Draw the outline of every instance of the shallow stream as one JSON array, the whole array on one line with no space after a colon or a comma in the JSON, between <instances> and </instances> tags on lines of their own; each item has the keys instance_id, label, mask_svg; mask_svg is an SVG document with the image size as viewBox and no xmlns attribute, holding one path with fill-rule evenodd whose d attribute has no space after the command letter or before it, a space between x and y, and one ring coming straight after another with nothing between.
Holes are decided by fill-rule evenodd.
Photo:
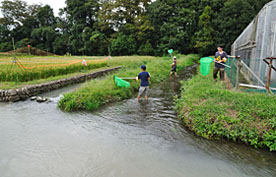
<instances>
[{"instance_id":1,"label":"shallow stream","mask_svg":"<svg viewBox=\"0 0 276 177\"><path fill-rule=\"evenodd\" d=\"M276 176L276 155L263 150L259 150L243 145L221 141L206 140L196 136L181 125L174 110L173 97L178 94L180 85L177 79L172 78L159 86L152 88L150 92L150 101L138 103L135 98L109 105L95 112L88 112L66 113L57 108L57 103L63 93L72 90L79 86L75 86L49 93L43 95L51 98L52 102L39 104L31 101L20 102L11 104L0 104L0 177L7 177L201 177L244 177L251 176L262 177ZM189 78L196 73L196 65L186 69L180 78Z\"/></svg>"}]
</instances>

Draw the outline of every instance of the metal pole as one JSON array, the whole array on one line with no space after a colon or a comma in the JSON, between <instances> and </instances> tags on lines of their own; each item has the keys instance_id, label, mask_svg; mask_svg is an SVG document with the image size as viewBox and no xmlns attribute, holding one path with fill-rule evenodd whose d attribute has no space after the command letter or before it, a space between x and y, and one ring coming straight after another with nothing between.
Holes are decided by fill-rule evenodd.
<instances>
[{"instance_id":1,"label":"metal pole","mask_svg":"<svg viewBox=\"0 0 276 177\"><path fill-rule=\"evenodd\" d=\"M219 63L216 61L214 62L217 63L226 67L230 68L231 70L231 66L225 65L227 64Z\"/></svg>"},{"instance_id":2,"label":"metal pole","mask_svg":"<svg viewBox=\"0 0 276 177\"><path fill-rule=\"evenodd\" d=\"M267 87L267 91L269 91L270 86L271 82L271 74L272 68L273 58L270 58L269 68L268 81Z\"/></svg>"},{"instance_id":3,"label":"metal pole","mask_svg":"<svg viewBox=\"0 0 276 177\"><path fill-rule=\"evenodd\" d=\"M240 56L237 56L236 59L236 69L237 67L236 74L236 79L235 90L238 90L239 86L239 76L241 67L240 62Z\"/></svg>"},{"instance_id":4,"label":"metal pole","mask_svg":"<svg viewBox=\"0 0 276 177\"><path fill-rule=\"evenodd\" d=\"M265 85L264 83L252 70L241 60L240 60L242 65L256 78L264 87L266 87L266 83Z\"/></svg>"},{"instance_id":5,"label":"metal pole","mask_svg":"<svg viewBox=\"0 0 276 177\"><path fill-rule=\"evenodd\" d=\"M259 89L266 89L264 90L268 89L265 87L252 85L240 83L239 86L244 87L252 88ZM270 90L272 90L276 91L276 89L274 88L270 88Z\"/></svg>"},{"instance_id":6,"label":"metal pole","mask_svg":"<svg viewBox=\"0 0 276 177\"><path fill-rule=\"evenodd\" d=\"M119 77L120 79L129 80L135 80L137 78L135 77Z\"/></svg>"}]
</instances>

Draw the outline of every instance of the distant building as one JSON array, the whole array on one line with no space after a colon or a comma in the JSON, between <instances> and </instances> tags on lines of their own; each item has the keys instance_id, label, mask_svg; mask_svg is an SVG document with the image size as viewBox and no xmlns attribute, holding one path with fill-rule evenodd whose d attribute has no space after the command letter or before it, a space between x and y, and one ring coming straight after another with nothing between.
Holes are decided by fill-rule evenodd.
<instances>
[{"instance_id":1,"label":"distant building","mask_svg":"<svg viewBox=\"0 0 276 177\"><path fill-rule=\"evenodd\" d=\"M273 0L264 6L263 8L251 23L247 27L232 45L231 54L237 56L241 56L241 59L244 59L244 62L261 78L259 79L263 80L266 84L268 76L268 65L261 60L255 60L258 59L263 59L267 57L276 57L276 0ZM276 87L276 72L272 71L272 81L273 87ZM259 85L259 83L251 77L245 77L251 79L251 84ZM274 66L276 66L276 59L273 63Z\"/></svg>"}]
</instances>

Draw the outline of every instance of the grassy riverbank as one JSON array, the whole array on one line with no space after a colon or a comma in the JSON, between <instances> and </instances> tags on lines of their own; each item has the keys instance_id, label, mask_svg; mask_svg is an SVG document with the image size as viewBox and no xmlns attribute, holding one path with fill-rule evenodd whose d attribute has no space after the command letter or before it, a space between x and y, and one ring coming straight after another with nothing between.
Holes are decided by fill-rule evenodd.
<instances>
[{"instance_id":1,"label":"grassy riverbank","mask_svg":"<svg viewBox=\"0 0 276 177\"><path fill-rule=\"evenodd\" d=\"M276 106L275 96L270 96L263 94L254 94L231 91L226 89L225 83L219 82L215 84L210 73L209 77L204 77L199 74L189 81L187 82L183 82L182 97L177 101L176 106L180 118L187 127L198 135L207 138L216 138L214 139L225 138L237 142L241 142L259 148L268 148L272 151L276 151Z\"/></svg>"},{"instance_id":2,"label":"grassy riverbank","mask_svg":"<svg viewBox=\"0 0 276 177\"><path fill-rule=\"evenodd\" d=\"M94 110L105 104L112 102L118 101L132 97L137 94L137 91L139 87L139 82L135 81L131 81L131 89L120 88L116 87L113 80L113 75L107 77L103 79L94 80L87 83L81 88L76 91L71 93L65 94L63 99L60 100L59 105L60 108L66 111L70 111L87 110L89 111ZM173 61L167 57L162 58L158 57L143 57L134 56L130 57L113 57L110 62L111 65L120 64L124 67L118 72L115 74L121 77L133 77L137 76L140 71L140 66L143 64L147 65L147 70L151 75L151 85L162 81L169 77L170 65ZM182 69L187 66L192 65L195 60L199 60L197 55L189 55L187 56L178 56L178 69Z\"/></svg>"}]
</instances>

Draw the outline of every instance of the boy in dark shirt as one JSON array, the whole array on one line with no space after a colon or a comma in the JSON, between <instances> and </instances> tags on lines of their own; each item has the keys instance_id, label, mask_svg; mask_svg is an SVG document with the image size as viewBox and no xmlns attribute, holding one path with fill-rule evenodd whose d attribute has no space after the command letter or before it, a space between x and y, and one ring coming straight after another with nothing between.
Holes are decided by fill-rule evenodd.
<instances>
[{"instance_id":1,"label":"boy in dark shirt","mask_svg":"<svg viewBox=\"0 0 276 177\"><path fill-rule=\"evenodd\" d=\"M147 71L146 73L146 67L147 66L143 65L141 67L142 72L140 73L139 74L137 78L135 79L140 80L141 80L141 81L138 97L138 102L145 91L145 98L147 102L148 98L149 84L150 77L150 75Z\"/></svg>"},{"instance_id":2,"label":"boy in dark shirt","mask_svg":"<svg viewBox=\"0 0 276 177\"><path fill-rule=\"evenodd\" d=\"M217 75L219 71L220 73L220 80L223 81L224 81L224 75L225 69L225 65L222 65L226 63L227 59L227 54L223 49L222 45L218 45L217 50L218 50L215 55L215 67L213 72L213 76L216 83L217 79Z\"/></svg>"},{"instance_id":3,"label":"boy in dark shirt","mask_svg":"<svg viewBox=\"0 0 276 177\"><path fill-rule=\"evenodd\" d=\"M174 56L173 61L172 65L171 63L171 68L170 77L174 72L176 78L177 76L177 71L176 73L177 65L176 56Z\"/></svg>"}]
</instances>

